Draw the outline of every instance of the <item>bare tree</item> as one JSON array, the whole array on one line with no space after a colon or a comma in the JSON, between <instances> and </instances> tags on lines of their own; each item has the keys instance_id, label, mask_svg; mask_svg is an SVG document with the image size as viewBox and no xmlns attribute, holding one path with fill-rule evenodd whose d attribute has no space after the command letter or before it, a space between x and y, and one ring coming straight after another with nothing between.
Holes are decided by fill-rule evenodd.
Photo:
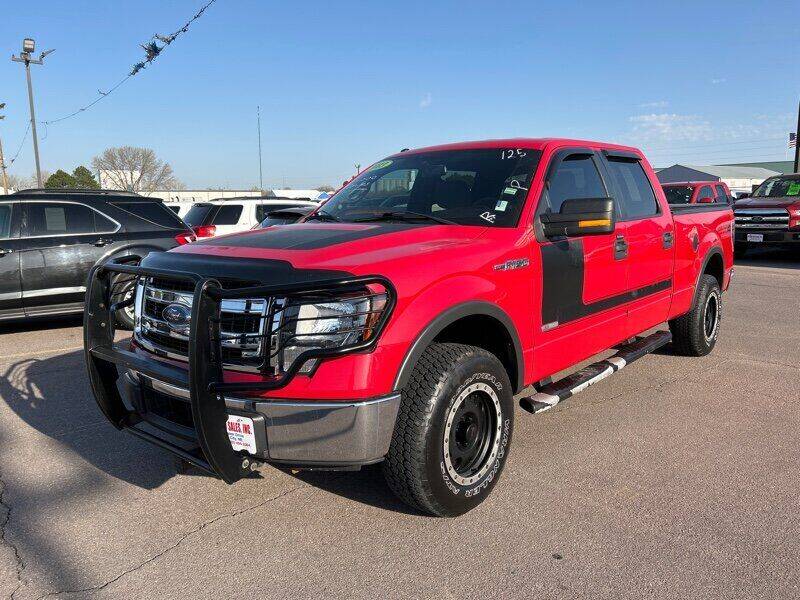
<instances>
[{"instance_id":1,"label":"bare tree","mask_svg":"<svg viewBox=\"0 0 800 600\"><path fill-rule=\"evenodd\" d=\"M160 189L180 189L184 187L174 176L171 166L158 158L152 149L127 146L108 148L92 160L92 165L95 171L100 172L101 178L101 185L118 189L137 192L150 192Z\"/></svg>"},{"instance_id":2,"label":"bare tree","mask_svg":"<svg viewBox=\"0 0 800 600\"><path fill-rule=\"evenodd\" d=\"M38 181L35 173L27 177L21 177L13 174L9 174L9 187L20 190L23 189L33 189L38 187ZM42 170L42 180L45 181L50 177L52 173L46 170Z\"/></svg>"}]
</instances>

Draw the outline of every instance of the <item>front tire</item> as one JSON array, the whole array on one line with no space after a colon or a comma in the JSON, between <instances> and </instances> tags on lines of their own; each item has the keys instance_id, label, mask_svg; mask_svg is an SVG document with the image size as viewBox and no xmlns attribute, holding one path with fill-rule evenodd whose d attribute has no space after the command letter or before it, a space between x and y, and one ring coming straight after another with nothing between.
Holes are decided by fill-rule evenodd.
<instances>
[{"instance_id":1,"label":"front tire","mask_svg":"<svg viewBox=\"0 0 800 600\"><path fill-rule=\"evenodd\" d=\"M402 395L402 399L388 455L383 464L383 471L388 484L398 497L412 507L435 516L452 517L466 513L487 498L497 481L506 461L513 429L513 393L508 376L501 362L492 354L480 348L459 344L431 344L420 358Z\"/></svg>"},{"instance_id":2,"label":"front tire","mask_svg":"<svg viewBox=\"0 0 800 600\"><path fill-rule=\"evenodd\" d=\"M112 302L118 302L129 299L132 299L135 293L135 277L124 274L119 274L114 280L112 284ZM118 327L127 330L134 330L134 314L133 305L132 305L117 310L115 316Z\"/></svg>"},{"instance_id":3,"label":"front tire","mask_svg":"<svg viewBox=\"0 0 800 600\"><path fill-rule=\"evenodd\" d=\"M673 336L672 344L676 353L687 356L703 356L709 354L713 349L716 343L722 316L722 296L720 287L716 278L705 273L700 279L695 299L690 312L669 322L669 326Z\"/></svg>"}]
</instances>

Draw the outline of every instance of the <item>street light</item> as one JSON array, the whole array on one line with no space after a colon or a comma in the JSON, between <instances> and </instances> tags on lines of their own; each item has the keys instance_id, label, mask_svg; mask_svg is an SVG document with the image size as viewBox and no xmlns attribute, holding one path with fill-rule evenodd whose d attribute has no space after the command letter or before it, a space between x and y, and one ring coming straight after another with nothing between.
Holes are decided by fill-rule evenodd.
<instances>
[{"instance_id":1,"label":"street light","mask_svg":"<svg viewBox=\"0 0 800 600\"><path fill-rule=\"evenodd\" d=\"M43 65L43 59L55 50L51 49L41 53L38 59L31 58L35 48L35 41L31 38L24 38L22 45L22 51L19 57L12 55L12 61L25 64L29 101L31 126L36 168L38 187L43 189L43 183L41 173L38 145L38 140L34 107L33 92L30 71L30 64Z\"/></svg>"},{"instance_id":2,"label":"street light","mask_svg":"<svg viewBox=\"0 0 800 600\"><path fill-rule=\"evenodd\" d=\"M2 173L2 179L4 191L5 195L9 193L8 188L8 181L7 177L6 166L4 160L2 145L2 141L0 138L0 170ZM0 103L0 110L4 109L6 105L5 103ZM0 115L0 120L4 119L6 115Z\"/></svg>"}]
</instances>

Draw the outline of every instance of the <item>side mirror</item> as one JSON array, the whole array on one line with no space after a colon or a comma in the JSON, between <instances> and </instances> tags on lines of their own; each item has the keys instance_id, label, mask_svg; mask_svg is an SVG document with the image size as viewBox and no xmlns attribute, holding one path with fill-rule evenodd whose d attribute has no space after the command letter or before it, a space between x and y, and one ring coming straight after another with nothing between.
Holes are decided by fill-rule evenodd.
<instances>
[{"instance_id":1,"label":"side mirror","mask_svg":"<svg viewBox=\"0 0 800 600\"><path fill-rule=\"evenodd\" d=\"M614 233L615 227L615 220L614 203L612 198L590 198L588 199L572 199L564 201L558 213L546 213L541 215L540 219L545 236L550 237Z\"/></svg>"},{"instance_id":2,"label":"side mirror","mask_svg":"<svg viewBox=\"0 0 800 600\"><path fill-rule=\"evenodd\" d=\"M741 194L740 194L737 199L743 199L751 197L751 193L746 192Z\"/></svg>"},{"instance_id":3,"label":"side mirror","mask_svg":"<svg viewBox=\"0 0 800 600\"><path fill-rule=\"evenodd\" d=\"M703 204L707 204L714 203L715 199L712 197L702 197L704 198L699 198L696 203Z\"/></svg>"}]
</instances>

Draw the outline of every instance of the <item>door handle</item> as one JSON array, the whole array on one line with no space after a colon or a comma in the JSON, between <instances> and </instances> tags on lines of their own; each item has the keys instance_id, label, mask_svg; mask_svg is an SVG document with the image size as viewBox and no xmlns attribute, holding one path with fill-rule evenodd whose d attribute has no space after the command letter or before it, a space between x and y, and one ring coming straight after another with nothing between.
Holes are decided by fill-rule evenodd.
<instances>
[{"instance_id":1,"label":"door handle","mask_svg":"<svg viewBox=\"0 0 800 600\"><path fill-rule=\"evenodd\" d=\"M13 253L13 250L11 249L6 249L0 248L0 257L4 256L7 254Z\"/></svg>"},{"instance_id":2,"label":"door handle","mask_svg":"<svg viewBox=\"0 0 800 600\"><path fill-rule=\"evenodd\" d=\"M672 248L674 240L674 236L672 232L665 232L662 237L663 243L663 248L666 249Z\"/></svg>"},{"instance_id":3,"label":"door handle","mask_svg":"<svg viewBox=\"0 0 800 600\"><path fill-rule=\"evenodd\" d=\"M626 240L623 235L618 235L615 240L614 245L614 256L615 260L621 260L627 258L628 254L628 244Z\"/></svg>"},{"instance_id":4,"label":"door handle","mask_svg":"<svg viewBox=\"0 0 800 600\"><path fill-rule=\"evenodd\" d=\"M99 238L92 244L97 247L102 247L111 243L113 243L113 239Z\"/></svg>"}]
</instances>

